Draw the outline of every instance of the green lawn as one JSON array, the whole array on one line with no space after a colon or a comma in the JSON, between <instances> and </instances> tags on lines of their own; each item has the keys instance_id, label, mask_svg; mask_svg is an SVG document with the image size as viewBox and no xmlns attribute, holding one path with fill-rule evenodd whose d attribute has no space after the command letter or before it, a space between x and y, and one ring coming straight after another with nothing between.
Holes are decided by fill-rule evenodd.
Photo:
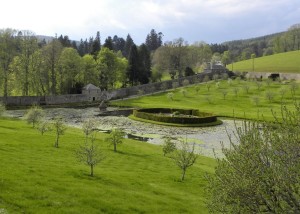
<instances>
[{"instance_id":1,"label":"green lawn","mask_svg":"<svg viewBox=\"0 0 300 214\"><path fill-rule=\"evenodd\" d=\"M105 142L100 141L108 135L99 133L97 142L101 144L107 158L94 169L95 177L89 177L89 167L77 162L74 156L74 150L83 140L82 130L68 128L65 135L61 137L60 148L54 148L54 137L53 133L47 133L43 136L23 121L1 118L0 123L0 213L39 213L153 213L207 213L205 205L205 194L204 187L206 183L203 177L205 173L213 173L216 162L212 159L200 156L195 165L188 170L185 182L180 182L180 171L169 158L163 157L161 147L133 140L126 140L124 144L119 147L119 152L115 154Z\"/></svg>"},{"instance_id":2,"label":"green lawn","mask_svg":"<svg viewBox=\"0 0 300 214\"><path fill-rule=\"evenodd\" d=\"M292 51L290 52L282 53L273 55L256 58L254 60L254 70L256 72L279 72L296 73L300 73L300 51ZM249 58L249 60L240 61L233 64L233 70L236 71L247 71L249 72L253 71L253 60ZM232 70L232 64L227 65L228 69Z\"/></svg>"},{"instance_id":3,"label":"green lawn","mask_svg":"<svg viewBox=\"0 0 300 214\"><path fill-rule=\"evenodd\" d=\"M296 84L298 88L296 90L295 99L300 100L300 83L280 82L271 82L269 87L267 81L261 82L262 86L258 89L256 82L234 80L230 86L227 81L222 80L217 88L217 83L213 81L209 82L211 86L210 90L208 91L206 83L198 84L199 90L198 94L196 91L196 85L185 88L186 92L186 96L181 93L182 87L172 91L174 93L174 97L173 101L167 98L167 92L120 101L113 101L111 105L123 106L146 107L144 108L154 107L177 108L189 108L198 109L201 111L214 113L218 116L246 118L254 119L260 117L269 120L273 118L271 110L278 112L280 112L282 101L288 106L293 106L293 101L291 87L292 84ZM270 102L266 96L268 93L273 95L273 98ZM249 86L249 92L247 93L244 86ZM281 91L285 91L282 100L281 97ZM223 94L224 90L227 94L224 99ZM234 90L239 90L236 97ZM258 103L254 102L257 98Z\"/></svg>"}]
</instances>

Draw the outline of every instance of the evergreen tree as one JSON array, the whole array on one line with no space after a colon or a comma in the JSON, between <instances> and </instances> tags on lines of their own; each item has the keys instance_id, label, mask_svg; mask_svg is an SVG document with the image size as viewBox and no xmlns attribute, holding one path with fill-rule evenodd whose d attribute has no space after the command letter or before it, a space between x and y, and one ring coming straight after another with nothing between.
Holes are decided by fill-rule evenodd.
<instances>
[{"instance_id":1,"label":"evergreen tree","mask_svg":"<svg viewBox=\"0 0 300 214\"><path fill-rule=\"evenodd\" d=\"M105 47L111 50L114 50L113 45L113 41L111 37L112 36L108 36L105 40L105 42L103 46L104 47Z\"/></svg>"},{"instance_id":2,"label":"evergreen tree","mask_svg":"<svg viewBox=\"0 0 300 214\"><path fill-rule=\"evenodd\" d=\"M138 51L136 45L132 45L132 46L129 53L128 59L128 63L129 65L127 71L127 76L128 80L132 86L137 84L138 78L139 68L139 64Z\"/></svg>"},{"instance_id":3,"label":"evergreen tree","mask_svg":"<svg viewBox=\"0 0 300 214\"><path fill-rule=\"evenodd\" d=\"M125 42L125 41L122 37L118 37L116 34L113 38L113 47L114 51L118 52L119 51L124 52Z\"/></svg>"},{"instance_id":4,"label":"evergreen tree","mask_svg":"<svg viewBox=\"0 0 300 214\"><path fill-rule=\"evenodd\" d=\"M92 45L91 54L95 56L96 57L101 48L100 32L98 31L97 30L96 38L93 40Z\"/></svg>"},{"instance_id":5,"label":"evergreen tree","mask_svg":"<svg viewBox=\"0 0 300 214\"><path fill-rule=\"evenodd\" d=\"M81 57L82 57L86 54L85 49L85 45L82 39L81 38L80 43L78 48L78 52Z\"/></svg>"},{"instance_id":6,"label":"evergreen tree","mask_svg":"<svg viewBox=\"0 0 300 214\"><path fill-rule=\"evenodd\" d=\"M128 34L126 39L124 48L123 52L123 56L124 56L128 59L129 59L129 55L131 48L134 44L133 40L130 35L131 34Z\"/></svg>"},{"instance_id":7,"label":"evergreen tree","mask_svg":"<svg viewBox=\"0 0 300 214\"><path fill-rule=\"evenodd\" d=\"M144 44L142 44L139 48L138 53L139 63L138 80L141 84L145 84L149 83L149 80L151 76L151 64L150 53L146 45Z\"/></svg>"},{"instance_id":8,"label":"evergreen tree","mask_svg":"<svg viewBox=\"0 0 300 214\"><path fill-rule=\"evenodd\" d=\"M150 51L153 51L160 47L162 44L162 38L163 34L160 32L157 34L155 30L153 28L148 35L147 34L145 45L146 43L146 45Z\"/></svg>"}]
</instances>

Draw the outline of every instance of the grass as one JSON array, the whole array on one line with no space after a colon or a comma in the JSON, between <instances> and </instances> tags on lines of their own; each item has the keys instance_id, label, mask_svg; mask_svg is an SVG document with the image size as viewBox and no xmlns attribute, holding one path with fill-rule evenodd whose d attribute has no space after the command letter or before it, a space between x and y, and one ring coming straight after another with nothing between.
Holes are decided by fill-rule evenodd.
<instances>
[{"instance_id":1,"label":"grass","mask_svg":"<svg viewBox=\"0 0 300 214\"><path fill-rule=\"evenodd\" d=\"M256 72L271 72L292 73L300 73L300 66L299 62L300 56L300 51L292 51L290 52L282 53L256 58L254 60L254 70ZM233 70L236 71L246 71L250 72L253 71L253 60L249 58L249 60L240 61L233 64ZM226 67L231 70L232 68L232 64L230 64Z\"/></svg>"},{"instance_id":2,"label":"grass","mask_svg":"<svg viewBox=\"0 0 300 214\"><path fill-rule=\"evenodd\" d=\"M120 101L114 101L110 104L118 106L125 106L149 108L174 108L199 109L199 111L208 112L224 117L232 117L253 119L262 118L262 114L265 120L273 120L272 110L279 113L283 102L288 106L293 106L294 99L300 99L300 87L299 83L281 82L270 82L266 81L262 82L259 89L255 81L242 81L234 80L231 85L226 81L224 80L219 83L219 87L214 81L208 82L211 86L209 92L205 83L197 85L201 88L197 94L196 90L196 85L186 87L187 93L185 97L180 91L180 88L173 90L174 96L173 100L168 99L167 95L170 91L142 97ZM297 87L294 98L292 94L291 87L292 84L296 84ZM271 92L273 96L270 101L266 96ZM249 87L248 94L245 89L245 86ZM238 90L237 97L233 90ZM224 100L224 89L227 93ZM282 99L281 92L285 91Z\"/></svg>"},{"instance_id":3,"label":"grass","mask_svg":"<svg viewBox=\"0 0 300 214\"><path fill-rule=\"evenodd\" d=\"M95 177L89 177L89 167L77 162L74 156L74 150L83 140L83 135L80 130L73 128L68 128L65 135L63 135L58 149L53 146L55 136L51 133L47 133L43 136L23 121L1 118L0 123L0 211L11 213L207 213L205 205L205 193L204 189L206 182L203 177L205 173L213 173L216 164L215 160L200 156L195 165L187 171L187 176L185 182L180 182L180 171L170 158L163 157L161 147L137 141L126 139L123 145L118 146L119 153L114 153L103 140L107 135L98 132L97 138L107 158L94 169Z\"/></svg>"}]
</instances>

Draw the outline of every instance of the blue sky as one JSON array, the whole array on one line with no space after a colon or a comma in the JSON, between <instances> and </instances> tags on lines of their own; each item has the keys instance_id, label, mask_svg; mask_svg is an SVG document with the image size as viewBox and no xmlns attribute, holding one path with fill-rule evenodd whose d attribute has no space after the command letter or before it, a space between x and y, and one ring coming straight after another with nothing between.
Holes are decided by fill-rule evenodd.
<instances>
[{"instance_id":1,"label":"blue sky","mask_svg":"<svg viewBox=\"0 0 300 214\"><path fill-rule=\"evenodd\" d=\"M130 33L135 43L139 44L145 41L146 35L153 29L164 34L163 41L169 41L179 37L182 37L190 43L197 41L204 41L208 43L220 43L226 41L256 37L283 31L287 30L293 24L300 23L300 0L79 0L53 0L49 1L33 0L10 0L1 2L0 24L0 28L12 28L20 30L30 30L39 35L44 35L53 36L57 33L58 34L68 35L72 39L77 40L95 35L97 31L100 31L102 42L108 36L118 35L125 38L128 33Z\"/></svg>"}]
</instances>

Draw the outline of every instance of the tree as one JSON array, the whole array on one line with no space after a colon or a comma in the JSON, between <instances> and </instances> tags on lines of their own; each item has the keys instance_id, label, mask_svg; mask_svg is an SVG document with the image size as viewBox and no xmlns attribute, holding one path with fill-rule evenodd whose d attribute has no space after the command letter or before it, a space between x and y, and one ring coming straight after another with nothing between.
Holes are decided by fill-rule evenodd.
<instances>
[{"instance_id":1,"label":"tree","mask_svg":"<svg viewBox=\"0 0 300 214\"><path fill-rule=\"evenodd\" d=\"M170 92L168 94L167 92L167 97L168 99L173 101L174 99L174 93Z\"/></svg>"},{"instance_id":2,"label":"tree","mask_svg":"<svg viewBox=\"0 0 300 214\"><path fill-rule=\"evenodd\" d=\"M41 120L44 116L44 112L42 108L36 105L33 105L27 112L25 115L26 120L28 124L32 124L32 127L35 128L35 125L41 121Z\"/></svg>"},{"instance_id":3,"label":"tree","mask_svg":"<svg viewBox=\"0 0 300 214\"><path fill-rule=\"evenodd\" d=\"M231 61L230 52L228 51L224 51L223 55L222 56L221 60L225 67L227 66L225 65L228 65Z\"/></svg>"},{"instance_id":4,"label":"tree","mask_svg":"<svg viewBox=\"0 0 300 214\"><path fill-rule=\"evenodd\" d=\"M105 159L105 157L103 153L98 144L95 143L95 136L91 136L88 141L87 141L82 145L80 145L78 149L75 152L76 157L78 161L90 166L90 176L93 177L94 175L94 167L98 164L103 160Z\"/></svg>"},{"instance_id":5,"label":"tree","mask_svg":"<svg viewBox=\"0 0 300 214\"><path fill-rule=\"evenodd\" d=\"M111 50L105 47L103 47L99 53L97 57L97 67L99 74L99 79L100 87L101 89L105 89L114 88L118 75L119 63L118 58L115 53Z\"/></svg>"},{"instance_id":6,"label":"tree","mask_svg":"<svg viewBox=\"0 0 300 214\"><path fill-rule=\"evenodd\" d=\"M97 31L96 36L94 40L92 38L90 42L91 44L91 54L95 57L97 56L101 48L101 42L100 33L101 32Z\"/></svg>"},{"instance_id":7,"label":"tree","mask_svg":"<svg viewBox=\"0 0 300 214\"><path fill-rule=\"evenodd\" d=\"M215 175L208 177L209 184L207 189L210 197L208 205L210 212L215 213L299 213L300 209L300 195L299 191L300 177L299 169L300 167L300 147L299 143L300 139L300 103L295 101L295 106L292 111L283 106L278 118L274 112L274 122L265 122L245 121L241 127L236 128L235 134L236 138L228 137L232 146L228 149L222 148L225 157L221 159L217 159L217 165L215 169Z\"/></svg>"},{"instance_id":8,"label":"tree","mask_svg":"<svg viewBox=\"0 0 300 214\"><path fill-rule=\"evenodd\" d=\"M158 35L154 29L152 29L149 34L148 34L146 38L145 43L149 51L154 51L162 45L162 40L163 34L160 32L159 31Z\"/></svg>"},{"instance_id":9,"label":"tree","mask_svg":"<svg viewBox=\"0 0 300 214\"><path fill-rule=\"evenodd\" d=\"M113 38L113 49L116 53L117 52L119 51L124 52L125 42L125 41L122 37L118 37L116 34Z\"/></svg>"},{"instance_id":10,"label":"tree","mask_svg":"<svg viewBox=\"0 0 300 214\"><path fill-rule=\"evenodd\" d=\"M57 83L58 67L60 55L62 51L63 48L60 42L56 39L55 39L48 43L47 45L43 47L42 54L45 68L44 68L47 73L45 82L46 82L46 88L47 92L53 95L57 95Z\"/></svg>"},{"instance_id":11,"label":"tree","mask_svg":"<svg viewBox=\"0 0 300 214\"><path fill-rule=\"evenodd\" d=\"M165 137L164 139L163 148L162 146L163 154L165 157L168 154L170 154L176 150L176 145L173 141L172 143L171 137Z\"/></svg>"},{"instance_id":12,"label":"tree","mask_svg":"<svg viewBox=\"0 0 300 214\"><path fill-rule=\"evenodd\" d=\"M106 138L106 142L107 141L112 145L114 146L114 152L117 152L117 145L123 143L124 137L124 133L119 129L113 129L110 134L108 138Z\"/></svg>"},{"instance_id":13,"label":"tree","mask_svg":"<svg viewBox=\"0 0 300 214\"><path fill-rule=\"evenodd\" d=\"M76 80L77 82L81 82L85 85L89 84L90 83L96 86L99 86L99 77L100 75L98 70L97 69L97 64L92 55L88 54L87 54L83 56L81 60L82 62L82 66L79 75L78 75Z\"/></svg>"},{"instance_id":14,"label":"tree","mask_svg":"<svg viewBox=\"0 0 300 214\"><path fill-rule=\"evenodd\" d=\"M113 44L113 40L112 40L111 36L108 36L105 40L105 44L104 42L103 47L107 48L111 50L114 50Z\"/></svg>"},{"instance_id":15,"label":"tree","mask_svg":"<svg viewBox=\"0 0 300 214\"><path fill-rule=\"evenodd\" d=\"M224 89L222 90L221 91L222 94L223 96L224 101L226 98L227 93L228 95L228 91Z\"/></svg>"},{"instance_id":16,"label":"tree","mask_svg":"<svg viewBox=\"0 0 300 214\"><path fill-rule=\"evenodd\" d=\"M42 134L40 135L44 135L44 133L52 130L50 125L48 121L44 120L41 120L38 124L37 130L38 128L38 131Z\"/></svg>"},{"instance_id":17,"label":"tree","mask_svg":"<svg viewBox=\"0 0 300 214\"><path fill-rule=\"evenodd\" d=\"M150 53L145 44L143 44L139 47L138 51L139 67L138 76L138 80L141 84L145 84L149 83L149 82L151 75L151 64Z\"/></svg>"},{"instance_id":18,"label":"tree","mask_svg":"<svg viewBox=\"0 0 300 214\"><path fill-rule=\"evenodd\" d=\"M4 30L0 30L0 77L1 75L0 83L3 87L3 95L5 99L9 94L9 81L11 73L11 72L9 68L11 62L16 54L17 48L15 37L16 35L16 31L11 29L6 29Z\"/></svg>"},{"instance_id":19,"label":"tree","mask_svg":"<svg viewBox=\"0 0 300 214\"><path fill-rule=\"evenodd\" d=\"M136 85L138 81L139 69L139 64L138 51L136 45L133 45L130 50L130 52L128 58L128 62L127 77L132 86Z\"/></svg>"},{"instance_id":20,"label":"tree","mask_svg":"<svg viewBox=\"0 0 300 214\"><path fill-rule=\"evenodd\" d=\"M97 127L97 121L93 119L88 119L84 121L82 127L82 129L85 135L85 142L87 142L89 137L94 133Z\"/></svg>"},{"instance_id":21,"label":"tree","mask_svg":"<svg viewBox=\"0 0 300 214\"><path fill-rule=\"evenodd\" d=\"M81 58L77 51L73 48L69 47L70 48L64 48L61 53L58 64L58 76L57 74L60 95L61 94L69 94L76 93L75 89L76 79L78 76L82 67Z\"/></svg>"},{"instance_id":22,"label":"tree","mask_svg":"<svg viewBox=\"0 0 300 214\"><path fill-rule=\"evenodd\" d=\"M54 121L52 125L53 125L53 129L55 132L56 138L55 142L54 147L58 148L59 146L59 139L61 135L64 135L66 128L65 124L64 123L62 118L61 117L58 117L54 118Z\"/></svg>"},{"instance_id":23,"label":"tree","mask_svg":"<svg viewBox=\"0 0 300 214\"><path fill-rule=\"evenodd\" d=\"M122 52L124 57L126 57L129 61L129 57L131 49L134 44L133 40L130 35L129 33L126 38L126 39L123 52Z\"/></svg>"},{"instance_id":24,"label":"tree","mask_svg":"<svg viewBox=\"0 0 300 214\"><path fill-rule=\"evenodd\" d=\"M16 89L18 85L20 89L23 96L27 96L32 92L34 87L33 85L34 81L32 81L34 78L35 74L35 70L30 69L33 68L30 66L34 63L33 60L35 59L33 55L38 48L38 44L37 39L32 32L28 31L20 31L18 35L18 40L20 44L20 54L14 58L14 60L12 64L11 65L12 70L14 70L15 75L16 79L14 80L17 82L15 86Z\"/></svg>"},{"instance_id":25,"label":"tree","mask_svg":"<svg viewBox=\"0 0 300 214\"><path fill-rule=\"evenodd\" d=\"M186 170L194 164L197 158L197 156L194 152L195 147L195 143L194 142L191 146L186 140L181 139L180 142L180 148L179 148L175 151L171 157L174 161L176 165L180 168L182 172L181 181L183 181L185 177L186 171Z\"/></svg>"}]
</instances>

